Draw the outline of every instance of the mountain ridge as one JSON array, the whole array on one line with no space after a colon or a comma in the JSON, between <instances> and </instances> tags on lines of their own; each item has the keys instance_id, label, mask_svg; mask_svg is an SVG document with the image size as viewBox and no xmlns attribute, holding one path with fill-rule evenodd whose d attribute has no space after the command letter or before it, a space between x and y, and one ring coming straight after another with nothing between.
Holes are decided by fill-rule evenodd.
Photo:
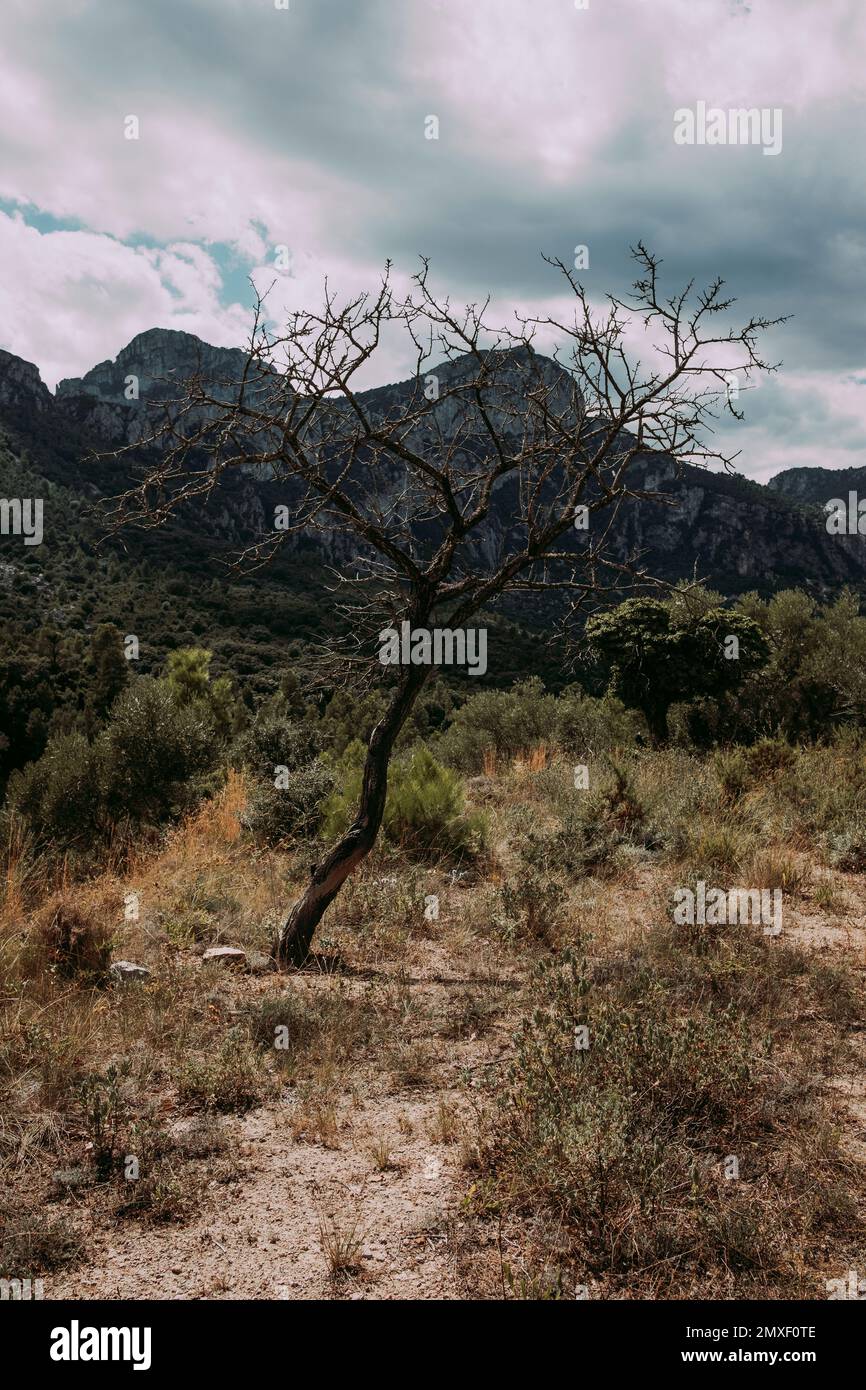
<instances>
[{"instance_id":1,"label":"mountain ridge","mask_svg":"<svg viewBox=\"0 0 866 1390\"><path fill-rule=\"evenodd\" d=\"M647 490L658 490L664 497L659 502L630 500L623 506L615 543L620 556L643 550L649 572L672 582L699 574L730 598L748 587L766 591L799 585L823 596L849 584L866 592L866 537L828 536L816 506L836 494L851 470L784 469L767 483L676 463L665 455L647 455L636 460L636 477ZM248 357L243 349L214 346L183 330L154 328L137 335L113 358L97 364L81 377L62 379L53 395L43 383L37 366L8 352L0 352L0 419L16 434L21 445L41 456L47 477L95 496L110 495L113 482L123 480L121 468L92 461L89 454L140 442L146 436L147 403L171 393L189 376L199 371L217 393L240 374ZM280 495L278 482L252 471L221 488L218 504L191 524L215 542L246 545ZM410 389L417 390L417 377L365 390L362 395L375 411L397 407ZM555 375L574 389L572 378L560 364L541 354L532 354L540 372L551 382ZM326 538L318 543L327 563L340 563L348 557L344 543ZM504 544L509 519L504 515L493 516L490 544ZM430 370L447 375L460 370L460 360ZM128 399L129 377L135 377L138 399ZM818 497L826 484L827 498Z\"/></svg>"},{"instance_id":2,"label":"mountain ridge","mask_svg":"<svg viewBox=\"0 0 866 1390\"><path fill-rule=\"evenodd\" d=\"M154 326L135 335L115 356L97 363L81 376L60 379L53 392L43 383L38 365L5 349L0 349L0 407L20 405L27 401L43 411L51 400L71 405L77 398L90 397L113 405L134 406L125 391L125 378L132 374L138 377L139 398L152 399L152 388L173 375L179 385L201 368L209 376L215 369L240 375L249 356L243 348L218 346L184 330ZM823 488L834 480L840 489L866 482L866 466L834 470L815 465L784 468L762 484L741 474L727 475L700 469L702 477L735 476L759 488L807 505L823 505ZM411 377L359 391L361 397L372 397L381 393L398 393L416 379ZM567 375L565 368L545 354L535 353L536 360ZM429 371L442 374L451 364L432 366Z\"/></svg>"}]
</instances>

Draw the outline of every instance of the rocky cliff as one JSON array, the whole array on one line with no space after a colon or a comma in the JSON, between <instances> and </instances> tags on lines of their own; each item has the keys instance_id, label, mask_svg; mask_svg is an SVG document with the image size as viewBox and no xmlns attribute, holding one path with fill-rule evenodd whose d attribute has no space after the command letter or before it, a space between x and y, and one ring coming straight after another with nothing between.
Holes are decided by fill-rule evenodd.
<instances>
[{"instance_id":1,"label":"rocky cliff","mask_svg":"<svg viewBox=\"0 0 866 1390\"><path fill-rule=\"evenodd\" d=\"M824 596L849 583L866 591L866 537L829 536L817 506L859 483L866 496L866 470L793 469L780 474L766 487L738 478L675 465L672 459L649 455L636 464L636 479L648 490L660 490L662 501L630 501L623 509L614 545L621 557L640 551L649 571L669 581L697 574L729 596L753 587L765 592L798 584ZM148 432L147 407L152 401L180 395L185 380L198 375L216 396L231 395L243 371L246 357L240 349L213 347L190 334L156 328L137 336L111 361L100 363L82 377L61 381L54 396L45 388L34 365L0 352L0 420L48 477L89 494L111 494L124 479L118 461L93 462L92 452L139 441ZM259 537L282 494L279 485L260 468L232 478L187 526L215 540L244 545ZM417 447L437 448L436 433L445 439L461 428L471 434L472 421L451 402L444 402L433 429L429 421L412 441ZM536 356L533 368L542 384L555 392L560 409L579 408L571 378L551 360ZM372 415L398 410L420 388L417 378L363 393L365 405ZM492 554L507 543L511 516L507 490L500 497L483 544ZM507 432L518 425L505 362L499 426ZM326 560L339 563L349 558L345 540L317 541ZM465 369L458 361L436 369L444 385ZM387 486L400 487L396 470Z\"/></svg>"}]
</instances>

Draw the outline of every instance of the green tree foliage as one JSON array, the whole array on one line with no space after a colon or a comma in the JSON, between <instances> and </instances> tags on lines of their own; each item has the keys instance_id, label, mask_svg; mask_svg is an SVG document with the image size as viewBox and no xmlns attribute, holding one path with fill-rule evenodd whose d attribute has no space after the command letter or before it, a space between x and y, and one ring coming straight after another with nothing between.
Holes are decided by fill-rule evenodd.
<instances>
[{"instance_id":1,"label":"green tree foliage","mask_svg":"<svg viewBox=\"0 0 866 1390\"><path fill-rule=\"evenodd\" d=\"M91 640L91 662L93 670L92 693L93 706L99 714L104 715L124 688L128 678L128 664L124 654L122 634L114 624L103 623L97 626Z\"/></svg>"},{"instance_id":2,"label":"green tree foliage","mask_svg":"<svg viewBox=\"0 0 866 1390\"><path fill-rule=\"evenodd\" d=\"M228 738L236 729L240 712L236 702L230 677L222 676L212 681L209 673L213 653L204 648L184 647L171 652L166 663L166 678L177 704L184 709L200 702L210 711L218 736Z\"/></svg>"},{"instance_id":3,"label":"green tree foliage","mask_svg":"<svg viewBox=\"0 0 866 1390\"><path fill-rule=\"evenodd\" d=\"M787 590L765 601L756 594L743 596L737 609L756 623L766 637L771 653L768 666L748 682L742 693L741 716L731 735L746 738L778 732L790 739L812 740L827 735L836 725L846 722L861 724L866 720L866 619L861 615L859 596L847 590L829 605L821 606L813 597L798 590Z\"/></svg>"},{"instance_id":4,"label":"green tree foliage","mask_svg":"<svg viewBox=\"0 0 866 1390\"><path fill-rule=\"evenodd\" d=\"M771 647L757 623L745 614L714 607L687 609L647 597L627 600L613 610L594 616L587 622L586 636L591 652L607 672L610 690L628 706L642 711L654 742L666 739L668 710L672 704L705 696L719 698L738 688L750 673L766 664ZM730 656L732 637L737 640L736 657Z\"/></svg>"},{"instance_id":5,"label":"green tree foliage","mask_svg":"<svg viewBox=\"0 0 866 1390\"><path fill-rule=\"evenodd\" d=\"M213 655L208 649L191 647L178 649L170 652L166 664L166 677L171 690L179 705L186 706L198 700L203 700L207 698L210 680L210 666Z\"/></svg>"},{"instance_id":6,"label":"green tree foliage","mask_svg":"<svg viewBox=\"0 0 866 1390\"><path fill-rule=\"evenodd\" d=\"M115 704L108 724L91 744L80 732L52 736L41 758L11 776L8 791L8 807L23 818L42 844L55 849L95 849L110 838L119 824L134 827L155 826L182 813L197 802L209 786L208 775L214 772L218 759L218 744L212 719L201 702L179 710L167 683L141 676L131 682Z\"/></svg>"}]
</instances>

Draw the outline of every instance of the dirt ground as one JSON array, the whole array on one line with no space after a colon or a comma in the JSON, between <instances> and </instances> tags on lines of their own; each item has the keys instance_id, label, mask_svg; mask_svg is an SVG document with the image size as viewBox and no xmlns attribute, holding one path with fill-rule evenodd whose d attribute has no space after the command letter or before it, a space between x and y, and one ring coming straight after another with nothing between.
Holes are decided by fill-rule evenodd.
<instances>
[{"instance_id":1,"label":"dirt ground","mask_svg":"<svg viewBox=\"0 0 866 1390\"><path fill-rule=\"evenodd\" d=\"M88 1260L46 1280L46 1297L96 1299L462 1299L496 1295L502 1237L480 1232L465 1214L464 1201L473 1179L466 1146L471 1127L473 1077L508 1058L523 969L519 958L505 953L479 970L470 939L444 932L412 943L409 959L377 965L371 973L409 993L424 1018L441 1017L468 989L493 992L500 1005L493 1024L478 1035L444 1038L441 1031L430 1033L431 1069L421 1083L400 1087L373 1066L344 1086L337 1102L332 1132L323 1136L298 1130L299 1095L289 1086L277 1099L225 1123L234 1138L237 1170L231 1183L211 1181L200 1213L185 1225L90 1224ZM785 912L785 936L834 962L844 960L861 970L866 966L866 905L860 883L851 877L836 917L815 913L808 903ZM850 1036L850 1066L831 1083L846 1102L845 1149L856 1162L866 1165L866 1033L856 1025ZM650 878L639 874L632 885L617 885L618 938L632 941L645 929ZM333 1276L328 1250L341 1239L353 1252L354 1267ZM276 986L272 975L265 981L242 976L232 983L240 995ZM325 987L322 979L289 975L281 982L284 989Z\"/></svg>"}]
</instances>

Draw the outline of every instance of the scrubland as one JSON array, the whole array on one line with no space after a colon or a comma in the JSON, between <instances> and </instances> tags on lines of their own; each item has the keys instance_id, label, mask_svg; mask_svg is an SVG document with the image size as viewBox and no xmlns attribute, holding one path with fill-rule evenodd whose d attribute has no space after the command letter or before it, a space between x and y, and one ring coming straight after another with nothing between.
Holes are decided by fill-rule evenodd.
<instances>
[{"instance_id":1,"label":"scrubland","mask_svg":"<svg viewBox=\"0 0 866 1390\"><path fill-rule=\"evenodd\" d=\"M1 1128L3 1277L43 1277L46 1297L369 1298L826 1298L827 1282L863 1265L866 1203L866 1054L863 1026L866 908L866 746L854 731L808 747L770 738L718 751L627 742L627 713L609 706L519 745L525 718L508 725L504 704L492 732L469 721L407 758L383 840L328 911L305 969L277 974L269 958L275 929L316 854L321 834L339 825L354 754L313 786L322 812L289 837L249 813L262 791L249 769L233 770L159 836L108 849L90 871L41 850L19 819L7 819L2 908ZM783 932L769 936L759 924L683 925L673 920L673 890L702 879L713 886L782 889ZM147 978L119 981L109 969L119 959L145 967ZM219 944L245 952L230 963L202 957Z\"/></svg>"}]
</instances>

